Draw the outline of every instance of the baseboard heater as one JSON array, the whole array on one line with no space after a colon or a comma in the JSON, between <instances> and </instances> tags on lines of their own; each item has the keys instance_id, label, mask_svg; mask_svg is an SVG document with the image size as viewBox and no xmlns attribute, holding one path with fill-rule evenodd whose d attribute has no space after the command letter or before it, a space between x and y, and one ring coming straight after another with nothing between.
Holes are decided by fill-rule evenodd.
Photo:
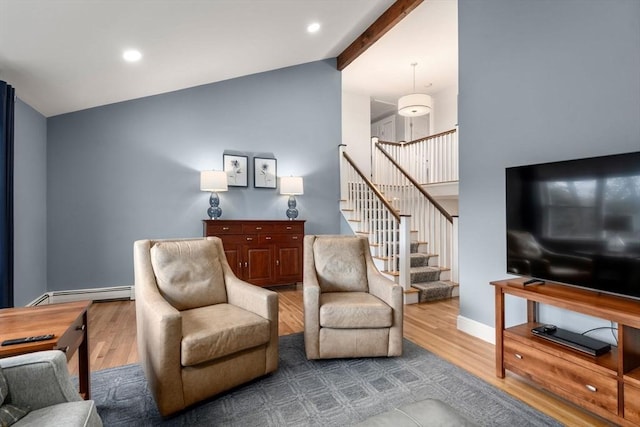
<instances>
[{"instance_id":1,"label":"baseboard heater","mask_svg":"<svg viewBox=\"0 0 640 427\"><path fill-rule=\"evenodd\" d=\"M124 299L135 300L134 286L130 285L125 286L74 290L56 291L47 292L26 305L29 306L34 306L59 303L86 300L98 301L115 300L120 300Z\"/></svg>"}]
</instances>

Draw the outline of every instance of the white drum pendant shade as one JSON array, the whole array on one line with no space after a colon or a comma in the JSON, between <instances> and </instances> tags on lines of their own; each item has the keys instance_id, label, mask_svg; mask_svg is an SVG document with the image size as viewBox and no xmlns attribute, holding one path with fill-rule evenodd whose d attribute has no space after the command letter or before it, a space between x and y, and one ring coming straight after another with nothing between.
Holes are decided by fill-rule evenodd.
<instances>
[{"instance_id":1,"label":"white drum pendant shade","mask_svg":"<svg viewBox=\"0 0 640 427\"><path fill-rule=\"evenodd\" d=\"M431 98L429 95L417 93L402 96L398 101L398 114L407 117L415 117L427 114L431 110L432 102Z\"/></svg>"}]
</instances>

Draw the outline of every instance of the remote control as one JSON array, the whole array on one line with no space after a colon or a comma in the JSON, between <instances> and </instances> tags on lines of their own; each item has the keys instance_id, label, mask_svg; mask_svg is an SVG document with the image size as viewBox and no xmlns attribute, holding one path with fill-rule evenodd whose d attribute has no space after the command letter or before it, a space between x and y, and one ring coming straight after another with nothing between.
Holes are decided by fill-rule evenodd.
<instances>
[{"instance_id":1,"label":"remote control","mask_svg":"<svg viewBox=\"0 0 640 427\"><path fill-rule=\"evenodd\" d=\"M4 346L18 344L35 342L39 341L43 341L51 339L54 337L54 334L48 334L46 335L36 336L11 339L3 341L1 345Z\"/></svg>"}]
</instances>

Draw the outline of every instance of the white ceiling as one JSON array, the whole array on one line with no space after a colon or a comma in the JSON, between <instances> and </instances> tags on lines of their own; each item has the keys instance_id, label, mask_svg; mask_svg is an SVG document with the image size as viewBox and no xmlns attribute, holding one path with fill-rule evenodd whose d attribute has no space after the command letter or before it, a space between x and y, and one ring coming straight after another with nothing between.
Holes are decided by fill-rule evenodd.
<instances>
[{"instance_id":1,"label":"white ceiling","mask_svg":"<svg viewBox=\"0 0 640 427\"><path fill-rule=\"evenodd\" d=\"M396 102L399 97L413 92L413 70L412 63L416 63L416 92L433 95L442 90L453 87L457 88L458 74L458 53L457 0L426 0L362 55L346 68L343 73L343 90L370 96L380 102L372 102L371 116L374 120L396 110Z\"/></svg>"},{"instance_id":2,"label":"white ceiling","mask_svg":"<svg viewBox=\"0 0 640 427\"><path fill-rule=\"evenodd\" d=\"M0 77L14 86L20 98L47 117L97 106L161 93L337 56L395 1L388 0L0 0ZM343 77L343 90L366 94L392 102L411 89L411 62L417 62L417 88L421 89L426 82L434 84L423 92L432 93L450 84L446 79L457 73L457 21L456 0L427 0L345 70ZM130 65L121 59L122 50L133 47L143 51L143 60ZM308 34L305 27L315 20L323 26L318 34ZM454 41L453 60L448 56Z\"/></svg>"}]
</instances>

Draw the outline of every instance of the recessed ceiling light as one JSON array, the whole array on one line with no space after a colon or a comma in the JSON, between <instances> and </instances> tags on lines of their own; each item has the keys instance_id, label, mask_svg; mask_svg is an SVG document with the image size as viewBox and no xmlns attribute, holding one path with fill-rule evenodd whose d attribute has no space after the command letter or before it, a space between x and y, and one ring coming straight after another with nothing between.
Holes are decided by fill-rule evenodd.
<instances>
[{"instance_id":1,"label":"recessed ceiling light","mask_svg":"<svg viewBox=\"0 0 640 427\"><path fill-rule=\"evenodd\" d=\"M123 59L128 62L135 62L141 59L142 55L140 51L134 49L130 49L123 52Z\"/></svg>"},{"instance_id":2,"label":"recessed ceiling light","mask_svg":"<svg viewBox=\"0 0 640 427\"><path fill-rule=\"evenodd\" d=\"M320 27L320 24L316 22L314 22L307 27L307 31L310 33L314 33L319 31Z\"/></svg>"}]
</instances>

